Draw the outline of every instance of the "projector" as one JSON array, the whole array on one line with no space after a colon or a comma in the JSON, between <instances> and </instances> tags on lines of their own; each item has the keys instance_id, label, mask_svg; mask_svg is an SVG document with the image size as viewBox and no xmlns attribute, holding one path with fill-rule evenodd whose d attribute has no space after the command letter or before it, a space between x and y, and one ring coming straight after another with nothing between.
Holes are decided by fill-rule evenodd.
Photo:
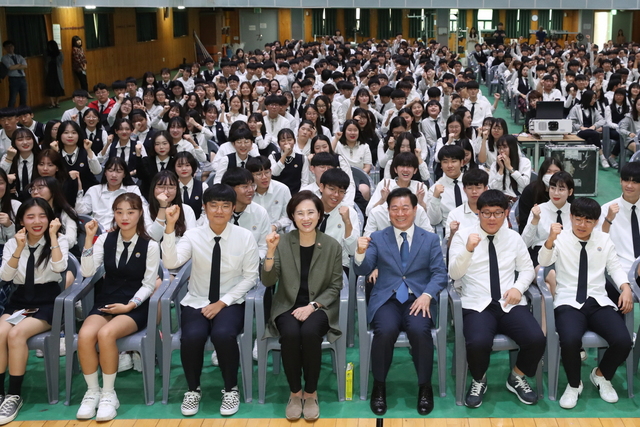
<instances>
[{"instance_id":1,"label":"projector","mask_svg":"<svg viewBox=\"0 0 640 427\"><path fill-rule=\"evenodd\" d=\"M561 136L572 133L572 121L564 119L536 119L531 121L530 129L532 133L541 135L546 136Z\"/></svg>"}]
</instances>

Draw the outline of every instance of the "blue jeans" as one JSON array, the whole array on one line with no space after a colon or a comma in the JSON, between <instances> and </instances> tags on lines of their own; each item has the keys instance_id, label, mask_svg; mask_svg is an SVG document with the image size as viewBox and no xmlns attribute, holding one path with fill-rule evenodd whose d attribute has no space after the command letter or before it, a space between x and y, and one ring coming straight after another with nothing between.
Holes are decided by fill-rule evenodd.
<instances>
[{"instance_id":1,"label":"blue jeans","mask_svg":"<svg viewBox=\"0 0 640 427\"><path fill-rule=\"evenodd\" d=\"M9 90L10 92L8 106L9 108L13 108L17 99L18 93L20 96L20 106L27 106L27 84L26 77L22 77L9 77Z\"/></svg>"}]
</instances>

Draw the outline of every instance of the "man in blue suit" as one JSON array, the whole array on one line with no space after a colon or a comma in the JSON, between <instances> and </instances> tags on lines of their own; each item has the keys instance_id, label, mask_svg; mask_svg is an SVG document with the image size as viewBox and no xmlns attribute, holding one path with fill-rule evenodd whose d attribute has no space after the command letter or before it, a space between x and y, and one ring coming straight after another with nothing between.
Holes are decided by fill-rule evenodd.
<instances>
[{"instance_id":1,"label":"man in blue suit","mask_svg":"<svg viewBox=\"0 0 640 427\"><path fill-rule=\"evenodd\" d=\"M433 362L433 344L431 330L434 325L430 311L430 303L447 284L447 275L439 240L436 235L414 225L418 199L408 188L396 188L388 196L389 216L392 226L372 234L370 238L364 237L359 239L355 259L355 272L359 275L367 275L377 268L378 276L370 296L367 316L374 333L371 358L374 381L370 404L372 411L380 417L387 411L385 382L393 357L394 345L400 332L405 331L411 344L413 361L417 372L419 389L417 410L422 415L428 415L433 409L434 405L431 381Z\"/></svg>"}]
</instances>

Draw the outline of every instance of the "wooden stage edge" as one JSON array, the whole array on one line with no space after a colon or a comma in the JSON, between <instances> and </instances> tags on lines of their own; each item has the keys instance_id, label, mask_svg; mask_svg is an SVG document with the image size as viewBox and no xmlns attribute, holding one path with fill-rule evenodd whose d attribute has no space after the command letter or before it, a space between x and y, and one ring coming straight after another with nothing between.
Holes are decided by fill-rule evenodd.
<instances>
[{"instance_id":1,"label":"wooden stage edge","mask_svg":"<svg viewBox=\"0 0 640 427\"><path fill-rule=\"evenodd\" d=\"M322 418L313 423L302 421L290 422L285 419L234 418L224 419L192 419L146 419L142 420L128 419L118 419L110 422L82 421L17 421L9 424L13 427L72 427L76 426L107 427L245 427L253 426L270 427L306 426L325 427L376 427L376 418L344 418L340 419ZM640 427L640 418L453 418L449 419L441 418L385 418L383 427L534 427Z\"/></svg>"}]
</instances>

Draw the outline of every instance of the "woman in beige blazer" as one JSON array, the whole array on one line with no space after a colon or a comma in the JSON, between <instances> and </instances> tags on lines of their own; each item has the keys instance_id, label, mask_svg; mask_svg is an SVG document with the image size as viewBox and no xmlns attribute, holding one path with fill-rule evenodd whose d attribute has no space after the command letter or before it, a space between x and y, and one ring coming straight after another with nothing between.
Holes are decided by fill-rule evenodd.
<instances>
[{"instance_id":1,"label":"woman in beige blazer","mask_svg":"<svg viewBox=\"0 0 640 427\"><path fill-rule=\"evenodd\" d=\"M291 393L286 410L286 419L297 420L303 415L306 420L316 420L319 416L317 389L321 363L321 344L325 334L332 343L342 334L338 328L340 290L342 286L342 247L336 240L317 229L324 214L323 204L317 196L309 191L301 191L292 197L287 207L288 216L297 229L280 237L275 231L267 236L267 252L262 273L262 283L268 287L279 283L273 298L270 320L265 337L280 336L282 359ZM303 391L302 376L305 382Z\"/></svg>"}]
</instances>

